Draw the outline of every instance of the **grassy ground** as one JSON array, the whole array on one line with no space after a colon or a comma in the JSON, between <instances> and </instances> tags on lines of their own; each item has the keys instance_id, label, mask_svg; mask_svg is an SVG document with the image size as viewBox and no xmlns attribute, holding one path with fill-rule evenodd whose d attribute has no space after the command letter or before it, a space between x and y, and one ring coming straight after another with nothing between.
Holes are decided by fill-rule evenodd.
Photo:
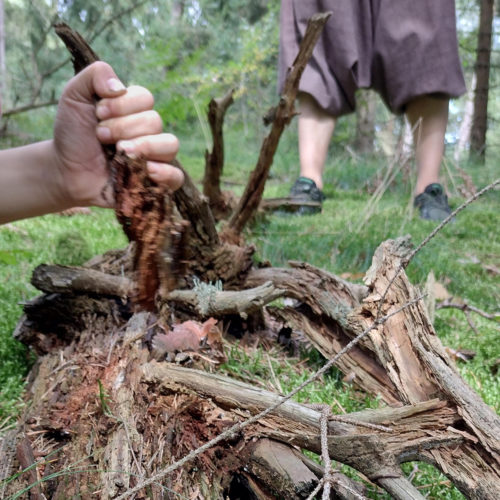
<instances>
[{"instance_id":1,"label":"grassy ground","mask_svg":"<svg viewBox=\"0 0 500 500\"><path fill-rule=\"evenodd\" d=\"M420 220L413 212L411 190L412 172L399 172L374 204L373 192L391 167L391 162L380 159L356 159L334 151L326 172L326 200L322 215L303 217L271 216L258 222L249 232L248 237L258 248L257 259L268 260L275 266L286 265L287 260L302 260L355 280L366 270L376 247L385 239L409 234L416 245L435 227L433 223ZM28 282L33 268L40 263L78 264L107 249L123 246L125 239L110 211L94 210L91 216L62 217L53 215L0 227L0 420L16 415L25 376L30 363L30 354L10 336L22 312L21 302L38 294ZM500 266L500 237L498 233L499 194L497 190L474 203L417 255L407 271L412 282L422 286L431 270L450 294L486 311L499 311L500 297L498 270ZM471 362L458 364L462 375L496 411L500 411L499 379L492 370L495 360L500 357L499 324L473 315L476 332L471 329L464 314L457 310L439 310L436 316L435 327L443 343L454 349L463 348L472 349L478 354ZM267 352L257 349L241 349L236 344L224 369L228 373L268 387L271 379L285 392L299 385L321 363L317 352L308 352L301 358L288 358L278 349ZM302 402L334 401L334 412L348 412L379 405L377 399L365 395L343 382L340 372L333 370L326 377L298 395ZM290 134L280 147L266 191L266 196L285 196L295 177L296 164L295 147ZM241 192L247 174L253 166L256 156L255 149L248 155L235 137L229 144L224 188ZM408 464L405 470L430 498L449 499L463 498L439 474L422 464ZM200 142L185 139L182 161L197 180L201 179L203 159ZM471 164L463 166L479 188L499 176L496 166L477 167ZM451 167L445 181L452 193L451 204L455 207L464 200L458 196L458 189L463 183L457 169ZM386 498L374 489L370 495L374 498Z\"/></svg>"}]
</instances>

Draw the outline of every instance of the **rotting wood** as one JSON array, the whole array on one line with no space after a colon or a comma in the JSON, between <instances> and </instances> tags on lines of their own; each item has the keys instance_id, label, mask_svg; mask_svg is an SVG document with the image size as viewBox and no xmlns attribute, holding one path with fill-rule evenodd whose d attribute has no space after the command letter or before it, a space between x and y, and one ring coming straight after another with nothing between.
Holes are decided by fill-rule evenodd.
<instances>
[{"instance_id":1,"label":"rotting wood","mask_svg":"<svg viewBox=\"0 0 500 500\"><path fill-rule=\"evenodd\" d=\"M458 446L464 439L452 431L454 423L460 419L457 413L443 402L436 400L406 407L366 411L347 415L354 425L333 421L329 421L329 451L331 458L351 465L371 479L385 488L390 487L395 493L395 499L422 498L401 493L401 486L405 481L397 463L422 459L424 451ZM150 363L142 368L147 382L172 390L183 386L209 398L224 409L245 409L252 415L274 404L281 396L220 376L174 366ZM319 453L321 446L318 430L320 425L320 412L288 400L269 416L263 419L247 434L252 435L258 428L258 435L263 435ZM368 423L384 423L393 429L393 433L381 433L355 426L357 420Z\"/></svg>"},{"instance_id":2,"label":"rotting wood","mask_svg":"<svg viewBox=\"0 0 500 500\"><path fill-rule=\"evenodd\" d=\"M106 188L112 188L115 202L115 214L129 240L136 242L134 260L137 283L136 302L143 307L151 310L155 309L155 296L157 291L164 293L175 288L178 275L183 272L176 267L181 258L184 241L185 223L174 218L172 196L164 187L151 180L148 175L145 158L132 158L121 152L116 152L115 145L106 145L102 147L106 157L112 183L103 190L103 196L110 196ZM99 60L97 55L80 35L64 23L56 23L55 30L71 53L74 69L76 74L90 64Z\"/></svg>"},{"instance_id":3,"label":"rotting wood","mask_svg":"<svg viewBox=\"0 0 500 500\"><path fill-rule=\"evenodd\" d=\"M441 388L434 391L443 401L417 403L409 407L393 408L351 415L347 418L386 424L395 430L391 435L342 422L330 421L329 451L331 458L353 466L379 485L394 492L400 490L404 480L396 464L406 460L423 460L436 464L469 498L494 499L498 490L498 475L491 465L494 459L493 448L495 441L489 436L483 436L472 422L478 416L465 413L462 407ZM251 388L247 392L244 385L199 371L194 381L189 382L187 375L190 371L163 363L148 362L142 349L133 356L111 339L99 349L101 358L94 363L104 365L102 375L92 375L106 383L112 401L119 400L113 380L120 380L126 362L126 374L133 370L140 382L126 382L128 387L136 387L137 394L129 394L130 400L144 398L146 393L158 398L159 393L196 402L198 420L210 423L213 412L232 412L224 428L241 418L241 411L255 412L280 397ZM379 289L390 277L390 271L383 271L394 260L388 257L395 248L404 248L404 242L387 242L377 255L368 278L369 287L352 287L346 282L328 274L323 275L311 266L295 264L289 276L283 270L277 273L280 290L292 290L288 296L298 297L299 284L306 293L301 297L308 306L311 317L318 316L336 318L351 336L374 320L369 317L378 313L375 298L381 296ZM110 333L103 333L99 342L95 338L96 324L104 320L111 326L113 322L105 317L92 319L92 331L85 327L75 342L68 338L62 355L58 354L57 348L40 361L40 377L35 378L41 385L35 400L45 404L40 394L62 402L68 393L62 390L65 366L59 367L61 360L72 360L67 369L75 370L74 366L81 366L71 381L81 387L84 379L92 387L89 377L89 360L86 345L91 337L94 351ZM319 412L288 401L273 415L252 427L259 435L319 452L321 448L319 436ZM432 363L433 346L438 339L426 342L428 323L418 319L421 313L417 306L410 306L408 313L399 312L400 321L385 332L386 342L391 342L391 332L417 321L419 341L409 337L414 342L427 345L426 364ZM398 296L389 296L392 305L413 296L410 283L394 281ZM126 343L134 350L144 343L144 337L139 330L147 331L150 320L143 319L142 327L130 326L134 337ZM75 408L56 428L53 422L44 432L59 432L72 422L79 422L78 412ZM390 398L401 397L408 392L400 389L401 380L385 375L392 386ZM377 330L371 340L362 346L366 357L378 352L373 345L383 333ZM54 407L49 421L60 422L61 409ZM220 411L197 400L200 396L210 398ZM143 409L133 406L134 416L141 421ZM383 367L389 364L390 357L384 356L376 361ZM102 443L112 447L113 440L107 432ZM424 370L421 374L436 383L431 373ZM89 400L79 395L78 404L89 404ZM327 288L336 287L327 301ZM85 361L84 365L78 363L78 351ZM232 385L233 391L226 394L226 384ZM73 404L65 403L65 408L72 408L76 401L72 398ZM29 411L42 412L35 404ZM251 439L252 433L244 432L245 439ZM147 383L148 389L144 394L143 382ZM297 278L290 286L290 276ZM252 399L244 399L247 394L253 394ZM409 295L400 296L403 288ZM101 467L110 467L107 461ZM223 489L227 484L217 483ZM209 440L207 435L200 443ZM78 456L76 449L71 456ZM401 280L407 280L403 272ZM144 434L144 427L138 434ZM389 345L388 352L393 352Z\"/></svg>"},{"instance_id":4,"label":"rotting wood","mask_svg":"<svg viewBox=\"0 0 500 500\"><path fill-rule=\"evenodd\" d=\"M449 450L434 451L425 458L451 478L467 497L480 499L500 497L499 453L500 419L461 378L435 333L422 304L417 304L393 317L382 327L375 329L359 351L353 350L339 360L339 366L346 374L353 373L355 383L366 390L379 394L388 404L413 403L438 396L456 406L470 437L455 450L453 456ZM304 279L304 273L298 280L296 271L280 271L274 284L288 291L295 299L300 297L295 293L302 288L302 306L298 309L291 308L280 310L277 315L301 330L326 357L331 357L339 351L348 340L366 329L378 317L380 298L386 294L386 301L382 311L384 315L416 297L418 293L409 282L404 272L400 272L387 294L387 286L410 252L407 238L383 243L378 249L366 278L369 294L357 304L349 294L334 307L322 297L328 297L328 283ZM267 275L262 269L249 274L247 284L254 286ZM362 355L366 356L361 363L351 364Z\"/></svg>"},{"instance_id":5,"label":"rotting wood","mask_svg":"<svg viewBox=\"0 0 500 500\"><path fill-rule=\"evenodd\" d=\"M109 295L126 298L130 297L133 292L134 283L127 277L113 275L99 271L82 267L72 267L66 266L41 264L34 269L31 280L32 285L41 291L49 293L84 293L102 295Z\"/></svg>"},{"instance_id":6,"label":"rotting wood","mask_svg":"<svg viewBox=\"0 0 500 500\"><path fill-rule=\"evenodd\" d=\"M298 456L294 452L292 448L279 442L264 438L258 440L256 444L250 444L252 451L247 469L252 474L258 479L259 483L263 483L268 491L272 493L275 498L286 498L292 500L299 500L306 497L314 488L318 482L317 478Z\"/></svg>"}]
</instances>

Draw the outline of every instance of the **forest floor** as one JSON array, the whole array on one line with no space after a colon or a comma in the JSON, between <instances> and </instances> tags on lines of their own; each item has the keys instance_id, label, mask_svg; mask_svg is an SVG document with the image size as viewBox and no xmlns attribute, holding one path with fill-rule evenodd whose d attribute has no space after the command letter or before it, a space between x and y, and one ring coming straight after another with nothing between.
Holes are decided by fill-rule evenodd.
<instances>
[{"instance_id":1,"label":"forest floor","mask_svg":"<svg viewBox=\"0 0 500 500\"><path fill-rule=\"evenodd\" d=\"M285 266L288 260L304 261L342 276L351 281L360 281L370 262L375 248L386 239L410 233L415 246L435 227L435 223L420 220L413 209L411 191L414 174L410 171L396 171L390 160L354 158L345 153L336 157L325 173L325 201L322 213L314 216L268 215L257 221L247 233L247 239L257 246L256 258L276 266ZM109 249L125 246L126 240L111 211L92 209L91 214L68 217L52 215L0 227L0 432L8 427L21 407L23 380L32 360L25 348L12 339L12 332L22 313L21 303L39 293L29 284L32 269L41 263L77 265ZM434 274L437 283L434 292L438 301L446 298L454 303L466 303L489 313L499 312L500 306L500 237L498 231L498 214L500 210L500 192L494 191L472 204L420 252L406 271L412 283L424 287L430 272ZM499 323L472 313L468 317L459 309L440 309L436 311L434 326L441 340L455 358L461 374L489 405L500 413ZM269 389L286 393L304 381L322 362L320 354L307 347L291 356L278 346L244 340L228 339L228 361L221 369L227 374ZM331 402L334 394L334 412L340 413L379 407L379 400L358 391L337 370L331 370L325 378L297 395L300 402ZM464 192L475 186L478 190L499 176L497 167L464 166L470 179L453 166L445 169L445 181L453 209L464 201ZM463 498L445 478L423 463L405 465L405 471L428 498L451 499ZM294 180L296 165L290 165L291 152L281 146L266 189L266 197L285 196ZM241 191L252 165L243 166L237 161L226 166L223 189ZM201 154L197 160L187 144L188 155L180 159L197 181L202 177ZM462 360L462 350L472 350L476 355L469 361ZM373 486L371 498L386 498ZM386 175L396 174L390 183L383 181ZM377 188L384 194L377 199Z\"/></svg>"}]
</instances>

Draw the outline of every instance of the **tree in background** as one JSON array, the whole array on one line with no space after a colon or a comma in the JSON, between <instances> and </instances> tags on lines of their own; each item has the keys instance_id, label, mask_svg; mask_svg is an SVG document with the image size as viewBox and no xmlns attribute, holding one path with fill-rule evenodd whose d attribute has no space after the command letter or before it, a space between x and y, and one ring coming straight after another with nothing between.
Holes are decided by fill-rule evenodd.
<instances>
[{"instance_id":1,"label":"tree in background","mask_svg":"<svg viewBox=\"0 0 500 500\"><path fill-rule=\"evenodd\" d=\"M492 32L494 8L494 0L480 0L480 13L475 66L476 82L474 101L474 110L472 124L470 148L471 154L478 157L484 162L486 147L486 134L488 126L488 109L489 87L492 41Z\"/></svg>"},{"instance_id":2,"label":"tree in background","mask_svg":"<svg viewBox=\"0 0 500 500\"><path fill-rule=\"evenodd\" d=\"M374 154L375 131L376 111L377 95L374 91L367 89L363 89L358 92L356 99L356 130L354 146L356 151L362 154Z\"/></svg>"}]
</instances>

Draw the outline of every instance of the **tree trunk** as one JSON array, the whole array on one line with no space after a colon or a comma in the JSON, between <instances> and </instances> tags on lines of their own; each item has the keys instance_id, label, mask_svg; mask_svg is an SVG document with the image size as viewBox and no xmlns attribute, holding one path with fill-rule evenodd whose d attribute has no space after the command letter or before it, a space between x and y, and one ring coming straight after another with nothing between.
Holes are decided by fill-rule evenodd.
<instances>
[{"instance_id":1,"label":"tree trunk","mask_svg":"<svg viewBox=\"0 0 500 500\"><path fill-rule=\"evenodd\" d=\"M488 108L489 86L490 67L492 40L492 32L494 0L480 0L480 14L475 71L477 79L474 102L474 111L471 138L471 154L482 161L485 159L486 145L486 136L488 124Z\"/></svg>"},{"instance_id":2,"label":"tree trunk","mask_svg":"<svg viewBox=\"0 0 500 500\"><path fill-rule=\"evenodd\" d=\"M2 109L2 102L5 102L6 94L5 95L6 87L6 72L5 49L5 35L4 12L4 5L3 0L0 0L0 119L2 115L1 107Z\"/></svg>"},{"instance_id":3,"label":"tree trunk","mask_svg":"<svg viewBox=\"0 0 500 500\"><path fill-rule=\"evenodd\" d=\"M356 100L357 101L356 110L356 130L355 143L354 145L357 152L363 154L372 154L374 151L375 129L376 94L374 91L367 89L358 92Z\"/></svg>"},{"instance_id":4,"label":"tree trunk","mask_svg":"<svg viewBox=\"0 0 500 500\"><path fill-rule=\"evenodd\" d=\"M455 149L454 155L454 159L457 163L461 158L462 154L470 143L471 139L472 124L474 111L474 99L477 83L476 73L474 72L472 76L470 87L467 93L466 103L465 104L463 117L460 124L458 139Z\"/></svg>"}]
</instances>

